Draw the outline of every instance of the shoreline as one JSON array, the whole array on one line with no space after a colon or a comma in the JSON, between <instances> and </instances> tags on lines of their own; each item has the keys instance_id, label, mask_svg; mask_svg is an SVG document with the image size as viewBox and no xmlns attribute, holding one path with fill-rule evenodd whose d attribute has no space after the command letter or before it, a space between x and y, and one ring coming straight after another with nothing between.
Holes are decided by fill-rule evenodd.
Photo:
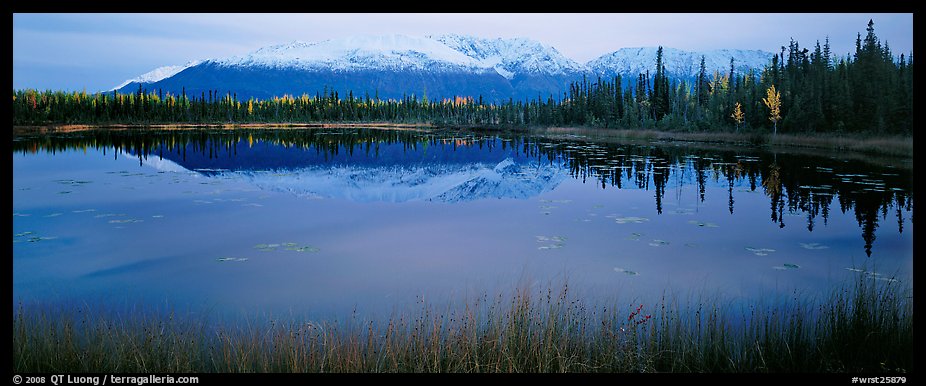
<instances>
[{"instance_id":1,"label":"shoreline","mask_svg":"<svg viewBox=\"0 0 926 386\"><path fill-rule=\"evenodd\" d=\"M13 135L68 133L95 130L138 130L149 129L169 131L209 129L213 130L258 129L307 129L320 128L331 129L360 128L402 130L421 130L442 129L512 132L563 138L580 136L587 139L610 142L625 141L637 141L704 144L768 149L773 151L786 150L826 150L836 152L841 156L845 156L845 152L912 159L914 145L912 137L889 136L813 134L798 135L792 134L779 134L775 136L765 133L695 132L679 132L644 129L635 130L574 127L526 127L522 128L502 127L443 126L426 123L414 124L383 122L363 123L268 123L176 124L116 124L100 125L78 124L59 124L40 126L13 126Z\"/></svg>"}]
</instances>

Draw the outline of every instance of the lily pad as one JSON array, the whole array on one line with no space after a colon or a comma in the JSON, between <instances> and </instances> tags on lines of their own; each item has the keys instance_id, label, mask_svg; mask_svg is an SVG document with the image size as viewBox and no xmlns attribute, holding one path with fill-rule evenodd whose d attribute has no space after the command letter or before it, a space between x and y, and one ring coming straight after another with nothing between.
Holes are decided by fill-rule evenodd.
<instances>
[{"instance_id":1,"label":"lily pad","mask_svg":"<svg viewBox=\"0 0 926 386\"><path fill-rule=\"evenodd\" d=\"M878 280L890 282L898 282L899 280L895 278L891 277L875 276L869 276L870 279L874 280Z\"/></svg>"},{"instance_id":2,"label":"lily pad","mask_svg":"<svg viewBox=\"0 0 926 386\"><path fill-rule=\"evenodd\" d=\"M56 180L55 182L59 183L60 184L72 186L78 186L92 182L90 181L84 181L78 180L66 179L64 180Z\"/></svg>"},{"instance_id":3,"label":"lily pad","mask_svg":"<svg viewBox=\"0 0 926 386\"><path fill-rule=\"evenodd\" d=\"M119 219L117 220L110 220L107 222L111 223L116 224L135 223L142 222L145 220L137 219Z\"/></svg>"},{"instance_id":4,"label":"lily pad","mask_svg":"<svg viewBox=\"0 0 926 386\"><path fill-rule=\"evenodd\" d=\"M125 214L123 213L118 214L112 213L105 213L107 214L102 214L94 216L94 218L102 218L120 216L125 216Z\"/></svg>"},{"instance_id":5,"label":"lily pad","mask_svg":"<svg viewBox=\"0 0 926 386\"><path fill-rule=\"evenodd\" d=\"M567 238L563 236L535 236L537 242L542 243L549 243L538 247L539 250L554 249L562 248L565 244L564 243Z\"/></svg>"},{"instance_id":6,"label":"lily pad","mask_svg":"<svg viewBox=\"0 0 926 386\"><path fill-rule=\"evenodd\" d=\"M42 241L56 239L59 237L55 236L34 236L26 240L31 243Z\"/></svg>"},{"instance_id":7,"label":"lily pad","mask_svg":"<svg viewBox=\"0 0 926 386\"><path fill-rule=\"evenodd\" d=\"M258 244L253 247L255 248L262 251L273 251L279 248L280 244Z\"/></svg>"},{"instance_id":8,"label":"lily pad","mask_svg":"<svg viewBox=\"0 0 926 386\"><path fill-rule=\"evenodd\" d=\"M669 242L664 240L654 239L654 240L648 244L651 246L658 247L662 246L669 245Z\"/></svg>"},{"instance_id":9,"label":"lily pad","mask_svg":"<svg viewBox=\"0 0 926 386\"><path fill-rule=\"evenodd\" d=\"M223 258L217 258L216 260L220 262L237 262L246 261L249 259L247 258L225 257L221 257Z\"/></svg>"},{"instance_id":10,"label":"lily pad","mask_svg":"<svg viewBox=\"0 0 926 386\"><path fill-rule=\"evenodd\" d=\"M800 244L803 248L811 250L827 249L830 247L817 243L800 243Z\"/></svg>"},{"instance_id":11,"label":"lily pad","mask_svg":"<svg viewBox=\"0 0 926 386\"><path fill-rule=\"evenodd\" d=\"M299 244L292 242L283 242L285 243L262 244L258 244L253 247L264 252L270 252L280 250L281 246L285 251L305 252L309 252L313 253L321 251L320 249L311 245L301 246Z\"/></svg>"},{"instance_id":12,"label":"lily pad","mask_svg":"<svg viewBox=\"0 0 926 386\"><path fill-rule=\"evenodd\" d=\"M310 246L299 246L297 247L287 247L286 250L288 250L298 252L306 252L315 253L320 251L320 249L316 247Z\"/></svg>"},{"instance_id":13,"label":"lily pad","mask_svg":"<svg viewBox=\"0 0 926 386\"><path fill-rule=\"evenodd\" d=\"M634 276L638 275L638 272L624 269L624 268L615 267L614 270L614 271L619 273L623 273L630 276Z\"/></svg>"},{"instance_id":14,"label":"lily pad","mask_svg":"<svg viewBox=\"0 0 926 386\"><path fill-rule=\"evenodd\" d=\"M745 249L753 253L758 256L766 256L770 253L775 252L775 249L765 248L760 248L746 247Z\"/></svg>"},{"instance_id":15,"label":"lily pad","mask_svg":"<svg viewBox=\"0 0 926 386\"><path fill-rule=\"evenodd\" d=\"M551 237L543 236L536 236L538 242L545 242L549 241L558 242L564 242L567 238L564 236L549 236Z\"/></svg>"},{"instance_id":16,"label":"lily pad","mask_svg":"<svg viewBox=\"0 0 926 386\"><path fill-rule=\"evenodd\" d=\"M615 218L615 222L619 224L635 223L639 224L650 220L648 218L640 217L635 217L629 216L631 217L621 217Z\"/></svg>"},{"instance_id":17,"label":"lily pad","mask_svg":"<svg viewBox=\"0 0 926 386\"><path fill-rule=\"evenodd\" d=\"M890 282L898 282L899 280L893 277L887 277L878 272L870 271L852 267L845 267L846 270L863 274L868 278L874 280L878 280Z\"/></svg>"}]
</instances>

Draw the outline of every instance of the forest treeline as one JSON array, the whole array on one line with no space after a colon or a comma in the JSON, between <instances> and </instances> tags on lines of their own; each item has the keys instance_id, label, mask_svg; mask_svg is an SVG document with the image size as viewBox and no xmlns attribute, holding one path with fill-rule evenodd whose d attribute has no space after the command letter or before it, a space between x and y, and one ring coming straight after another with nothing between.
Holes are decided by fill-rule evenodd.
<instances>
[{"instance_id":1,"label":"forest treeline","mask_svg":"<svg viewBox=\"0 0 926 386\"><path fill-rule=\"evenodd\" d=\"M570 126L635 129L812 133L866 133L912 135L912 115L913 59L902 54L895 58L888 44L878 40L871 20L864 38L858 33L855 52L844 57L832 55L828 37L822 45L818 40L811 51L793 40L769 61L765 69L736 73L732 57L729 72L707 72L703 57L695 79L671 79L666 75L660 46L653 69L630 80L621 77L588 79L572 82L561 96L489 104L480 97L461 97L433 100L411 94L397 100L323 90L313 95L285 95L268 99L239 99L235 93L214 90L191 96L182 89L179 95L140 88L134 93L104 92L100 93L24 90L13 90L13 125L78 124L243 123L388 122L491 127Z\"/></svg>"}]
</instances>

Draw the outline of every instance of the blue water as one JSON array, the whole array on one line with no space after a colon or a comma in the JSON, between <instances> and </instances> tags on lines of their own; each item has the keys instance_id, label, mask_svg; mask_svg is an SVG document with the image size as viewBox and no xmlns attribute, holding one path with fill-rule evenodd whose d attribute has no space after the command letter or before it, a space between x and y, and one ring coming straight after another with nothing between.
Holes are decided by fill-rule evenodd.
<instances>
[{"instance_id":1,"label":"blue water","mask_svg":"<svg viewBox=\"0 0 926 386\"><path fill-rule=\"evenodd\" d=\"M193 132L90 132L74 135L13 137L13 300L51 304L104 304L146 308L169 307L214 315L295 314L311 317L336 317L356 310L383 314L422 298L438 304L524 285L568 283L591 301L652 301L666 294L711 296L750 301L793 295L819 296L856 277L902 283L913 281L912 163L902 161L878 164L742 148L704 149L689 145L598 143L580 137L556 139L497 133L360 130L276 130Z\"/></svg>"}]
</instances>

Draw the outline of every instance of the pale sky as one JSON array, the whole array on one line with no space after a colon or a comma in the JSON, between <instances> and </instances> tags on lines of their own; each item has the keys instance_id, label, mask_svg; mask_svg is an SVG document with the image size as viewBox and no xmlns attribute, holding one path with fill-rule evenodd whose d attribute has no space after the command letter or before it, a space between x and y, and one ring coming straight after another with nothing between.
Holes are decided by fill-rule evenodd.
<instances>
[{"instance_id":1,"label":"pale sky","mask_svg":"<svg viewBox=\"0 0 926 386\"><path fill-rule=\"evenodd\" d=\"M776 53L793 38L802 46L812 50L815 43L829 36L833 53L841 55L853 53L856 35L865 31L869 19L873 19L878 39L889 44L895 56L913 51L913 14L851 13L817 14L732 14L657 13L653 14L371 14L160 14L69 13L65 14L17 13L13 15L13 88L102 91L161 66L185 64L190 61L246 54L263 46L299 41L311 42L357 35L401 34L420 36L454 33L489 38L525 37L552 46L571 59L583 63L624 47L660 46L689 50L703 50L727 48L764 50Z\"/></svg>"}]
</instances>

